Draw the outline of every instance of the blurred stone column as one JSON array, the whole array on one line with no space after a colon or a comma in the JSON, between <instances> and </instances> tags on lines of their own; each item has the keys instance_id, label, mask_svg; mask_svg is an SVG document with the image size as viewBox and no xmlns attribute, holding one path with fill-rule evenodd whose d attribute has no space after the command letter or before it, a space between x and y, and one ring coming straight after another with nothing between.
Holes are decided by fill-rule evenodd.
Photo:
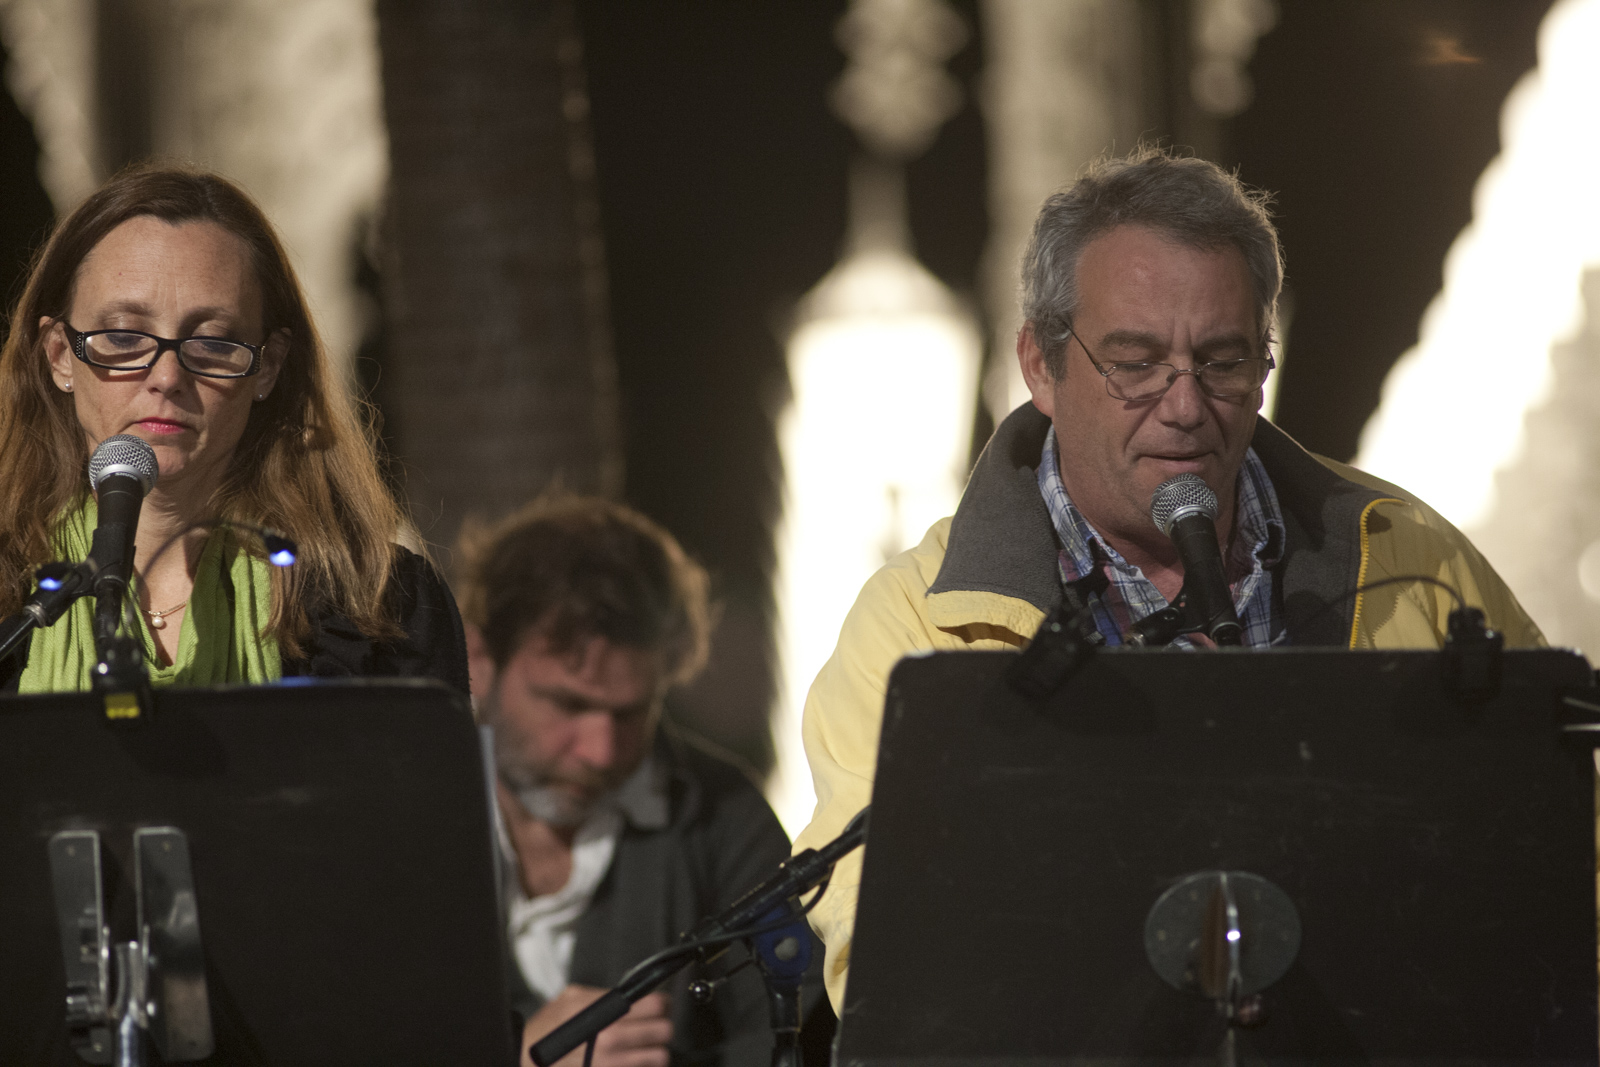
<instances>
[{"instance_id":1,"label":"blurred stone column","mask_svg":"<svg viewBox=\"0 0 1600 1067\"><path fill-rule=\"evenodd\" d=\"M1140 6L1127 0L981 0L986 59L981 101L988 134L990 235L982 266L987 313L993 332L983 394L996 423L1029 397L1014 355L1015 337L1021 323L1018 301L1018 264L1041 203L1069 182L1090 161L1109 149L1131 149L1141 132L1143 118L1141 84L1143 38Z\"/></svg>"},{"instance_id":2,"label":"blurred stone column","mask_svg":"<svg viewBox=\"0 0 1600 1067\"><path fill-rule=\"evenodd\" d=\"M888 559L920 540L927 528L955 510L968 469L981 349L980 335L970 310L914 255L905 186L905 165L929 149L943 123L959 109L963 93L942 65L967 41L968 27L945 0L854 0L838 26L838 41L850 59L832 94L835 112L856 132L862 147L851 169L849 230L844 257L801 299L786 346L792 397L777 423L785 479L784 510L775 534L774 596L780 682L771 718L776 762L767 797L791 834L799 831L812 816L815 798L801 739L801 714L810 684L832 650L842 621L862 584Z\"/></svg>"},{"instance_id":3,"label":"blurred stone column","mask_svg":"<svg viewBox=\"0 0 1600 1067\"><path fill-rule=\"evenodd\" d=\"M7 82L34 124L42 149L41 178L59 215L66 213L110 174L133 160L156 157L191 163L232 177L253 195L281 231L332 356L345 366L359 344L369 316L355 282L360 251L382 197L387 159L379 91L374 19L367 0L0 0L0 25L12 57Z\"/></svg>"},{"instance_id":4,"label":"blurred stone column","mask_svg":"<svg viewBox=\"0 0 1600 1067\"><path fill-rule=\"evenodd\" d=\"M1516 458L1494 474L1494 507L1468 531L1552 644L1575 647L1600 661L1600 269L1589 269L1582 281L1583 321L1575 335L1552 346L1550 353L1550 387L1545 401L1527 412L1522 425L1523 439ZM1438 445L1448 462L1450 443L1441 440Z\"/></svg>"},{"instance_id":5,"label":"blurred stone column","mask_svg":"<svg viewBox=\"0 0 1600 1067\"><path fill-rule=\"evenodd\" d=\"M4 75L10 92L33 126L40 146L39 178L59 216L93 190L105 174L94 126L96 120L94 62L95 22L93 0L0 0L0 28L11 57Z\"/></svg>"},{"instance_id":6,"label":"blurred stone column","mask_svg":"<svg viewBox=\"0 0 1600 1067\"><path fill-rule=\"evenodd\" d=\"M448 544L466 514L500 515L557 480L572 490L617 494L623 483L604 259L580 40L572 4L566 0L380 0L378 6L391 151L388 258L385 267L388 327L383 395L393 443L424 538Z\"/></svg>"},{"instance_id":7,"label":"blurred stone column","mask_svg":"<svg viewBox=\"0 0 1600 1067\"><path fill-rule=\"evenodd\" d=\"M1242 110L1250 101L1250 83L1244 69L1258 38L1274 24L1277 7L1269 0L980 0L986 55L981 101L988 134L990 239L984 254L983 285L992 338L984 384L984 398L996 422L1029 397L1014 356L1015 336L1021 324L1018 306L1018 265L1038 210L1046 197L1070 184L1088 163L1105 153L1126 153L1143 137L1163 139L1211 158L1217 154L1218 122Z\"/></svg>"}]
</instances>

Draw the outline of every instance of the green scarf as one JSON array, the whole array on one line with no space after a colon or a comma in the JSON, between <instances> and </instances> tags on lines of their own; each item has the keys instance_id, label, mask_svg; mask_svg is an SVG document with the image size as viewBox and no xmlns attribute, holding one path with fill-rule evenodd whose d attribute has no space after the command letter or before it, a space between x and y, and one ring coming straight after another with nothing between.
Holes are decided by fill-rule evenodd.
<instances>
[{"instance_id":1,"label":"green scarf","mask_svg":"<svg viewBox=\"0 0 1600 1067\"><path fill-rule=\"evenodd\" d=\"M193 589L182 623L177 653L172 664L162 667L143 612L135 611L153 685L201 686L232 683L262 684L281 679L282 669L277 641L266 629L271 610L270 567L264 560L252 556L221 530L209 537L199 559ZM18 684L21 693L89 690L92 667L97 661L92 628L93 598L85 597L77 600L54 626L33 632L26 666ZM91 497L84 506L64 517L54 535L58 558L77 561L87 556L97 518L97 505Z\"/></svg>"}]
</instances>

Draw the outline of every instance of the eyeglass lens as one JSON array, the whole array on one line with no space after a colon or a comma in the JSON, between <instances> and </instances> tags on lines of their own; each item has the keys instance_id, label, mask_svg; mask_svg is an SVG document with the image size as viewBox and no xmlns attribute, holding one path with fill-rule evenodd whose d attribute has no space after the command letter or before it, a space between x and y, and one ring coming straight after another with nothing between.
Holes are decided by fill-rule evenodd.
<instances>
[{"instance_id":1,"label":"eyeglass lens","mask_svg":"<svg viewBox=\"0 0 1600 1067\"><path fill-rule=\"evenodd\" d=\"M189 338L179 345L180 362L191 372L200 374L233 375L248 371L253 360L252 350L241 344L218 339L204 338ZM142 333L116 331L86 335L84 343L90 360L106 367L134 366L149 364L156 358L158 340Z\"/></svg>"},{"instance_id":2,"label":"eyeglass lens","mask_svg":"<svg viewBox=\"0 0 1600 1067\"><path fill-rule=\"evenodd\" d=\"M1228 398L1246 395L1261 385L1269 368L1265 359L1243 359L1204 363L1193 372L1181 370L1164 363L1125 364L1112 366L1107 377L1108 384L1116 398L1127 400L1151 399L1164 393L1181 373L1197 373L1204 391L1217 398Z\"/></svg>"}]
</instances>

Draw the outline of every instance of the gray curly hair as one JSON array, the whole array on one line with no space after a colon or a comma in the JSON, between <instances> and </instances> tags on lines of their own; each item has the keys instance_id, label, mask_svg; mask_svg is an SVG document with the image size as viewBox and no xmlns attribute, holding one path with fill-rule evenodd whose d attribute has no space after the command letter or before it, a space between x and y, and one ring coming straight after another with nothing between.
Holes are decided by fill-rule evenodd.
<instances>
[{"instance_id":1,"label":"gray curly hair","mask_svg":"<svg viewBox=\"0 0 1600 1067\"><path fill-rule=\"evenodd\" d=\"M1283 277L1282 253L1269 210L1270 194L1245 186L1236 176L1207 160L1176 155L1161 147L1144 144L1125 157L1099 159L1071 187L1046 199L1038 217L1022 261L1022 312L1053 378L1064 374L1064 350L1078 302L1077 265L1089 242L1120 224L1146 225L1184 244L1208 250L1231 244L1240 250L1249 269L1258 310L1257 322L1264 345L1271 343Z\"/></svg>"}]
</instances>

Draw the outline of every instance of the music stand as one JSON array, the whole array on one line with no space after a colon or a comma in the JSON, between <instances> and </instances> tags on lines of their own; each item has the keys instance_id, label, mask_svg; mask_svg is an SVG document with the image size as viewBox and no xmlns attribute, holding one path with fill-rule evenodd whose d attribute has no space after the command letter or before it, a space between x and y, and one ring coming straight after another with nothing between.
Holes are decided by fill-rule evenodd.
<instances>
[{"instance_id":1,"label":"music stand","mask_svg":"<svg viewBox=\"0 0 1600 1067\"><path fill-rule=\"evenodd\" d=\"M137 723L108 723L99 695L13 697L0 702L0 980L0 1062L80 1066L66 1028L64 955L52 887L52 848L67 856L74 831L96 831L104 869L105 914L115 941L136 940L134 868L134 834L168 826L186 837L215 1053L201 1062L223 1064L511 1064L516 1056L507 1002L489 796L480 737L463 699L437 682L349 682L159 691L154 714ZM141 892L160 897L146 863Z\"/></svg>"},{"instance_id":2,"label":"music stand","mask_svg":"<svg viewBox=\"0 0 1600 1067\"><path fill-rule=\"evenodd\" d=\"M1042 1062L1108 1065L1217 1062L1220 1051L1243 1063L1386 1065L1595 1064L1598 1040L1592 722L1563 729L1560 688L1591 684L1591 671L1576 654L1552 650L1505 653L1499 696L1480 706L1460 703L1446 690L1443 655L1425 652L1229 651L1202 654L1116 649L1097 652L1053 697L1035 704L1007 686L1005 653L944 653L905 661L891 675L873 800L838 1060L847 1067ZM1168 891L1199 872L1250 872L1282 890L1299 925L1284 921L1271 946L1245 923L1244 946L1288 953L1288 971L1259 995L1260 1026L1231 1028L1207 996L1176 988L1156 968L1160 939L1170 934L1151 910ZM1178 983L1196 985L1206 963L1196 960ZM1200 949L1199 934L1184 934L1183 951Z\"/></svg>"}]
</instances>

